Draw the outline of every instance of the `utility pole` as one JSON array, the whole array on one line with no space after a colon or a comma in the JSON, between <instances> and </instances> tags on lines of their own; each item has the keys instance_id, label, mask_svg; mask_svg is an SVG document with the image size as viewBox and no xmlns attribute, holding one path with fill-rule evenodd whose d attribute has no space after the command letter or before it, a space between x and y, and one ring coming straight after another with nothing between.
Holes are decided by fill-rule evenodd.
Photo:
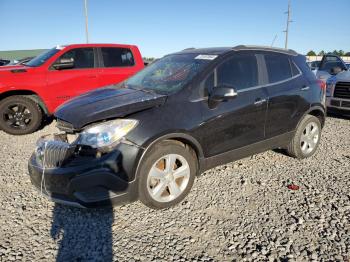
<instances>
[{"instance_id":1,"label":"utility pole","mask_svg":"<svg viewBox=\"0 0 350 262\"><path fill-rule=\"evenodd\" d=\"M85 22L86 38L86 43L89 43L89 39L88 26L88 11L87 4L87 0L84 0L85 18Z\"/></svg>"},{"instance_id":2,"label":"utility pole","mask_svg":"<svg viewBox=\"0 0 350 262\"><path fill-rule=\"evenodd\" d=\"M291 18L291 0L288 0L288 11L286 12L287 14L287 21L286 30L284 31L286 35L285 38L285 47L287 50L288 46L288 42L289 26L292 21Z\"/></svg>"}]
</instances>

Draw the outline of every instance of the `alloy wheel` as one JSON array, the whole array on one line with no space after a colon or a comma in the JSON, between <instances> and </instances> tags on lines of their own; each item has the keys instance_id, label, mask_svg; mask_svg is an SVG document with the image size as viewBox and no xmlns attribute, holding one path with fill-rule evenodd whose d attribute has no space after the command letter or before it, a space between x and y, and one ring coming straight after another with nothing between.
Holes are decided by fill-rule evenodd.
<instances>
[{"instance_id":1,"label":"alloy wheel","mask_svg":"<svg viewBox=\"0 0 350 262\"><path fill-rule=\"evenodd\" d=\"M21 104L12 104L8 106L7 106L5 110L2 113L2 117L5 122L9 127L17 129L24 129L29 125L32 120L32 114L28 108L25 105Z\"/></svg>"},{"instance_id":2,"label":"alloy wheel","mask_svg":"<svg viewBox=\"0 0 350 262\"><path fill-rule=\"evenodd\" d=\"M320 131L318 126L316 123L312 122L309 122L305 127L301 136L300 145L302 153L306 155L310 154L316 147L319 140L320 135Z\"/></svg>"},{"instance_id":3,"label":"alloy wheel","mask_svg":"<svg viewBox=\"0 0 350 262\"><path fill-rule=\"evenodd\" d=\"M147 180L147 187L149 195L156 201L161 202L169 202L175 199L181 195L187 187L190 177L190 167L188 163L185 158L180 155L176 154L169 154L162 157L155 162L151 168L148 175Z\"/></svg>"}]
</instances>

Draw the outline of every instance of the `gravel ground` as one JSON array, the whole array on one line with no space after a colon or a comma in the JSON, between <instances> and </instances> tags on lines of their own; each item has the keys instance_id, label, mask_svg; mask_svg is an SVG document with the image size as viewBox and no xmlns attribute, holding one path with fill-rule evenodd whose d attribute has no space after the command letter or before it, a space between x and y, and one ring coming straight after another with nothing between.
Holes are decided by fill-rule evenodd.
<instances>
[{"instance_id":1,"label":"gravel ground","mask_svg":"<svg viewBox=\"0 0 350 262\"><path fill-rule=\"evenodd\" d=\"M230 261L234 260L289 261L349 261L350 254L350 119L328 118L320 147L316 155L307 160L299 161L273 151L264 153L209 170L196 180L190 195L179 205L167 210L155 211L147 208L138 202L129 205L99 210L83 210L51 203L33 188L27 174L27 162L37 138L41 135L55 130L54 123L33 135L17 137L7 135L0 131L1 150L0 175L0 261L23 261L161 261ZM293 191L286 188L290 182L300 186L299 190Z\"/></svg>"}]
</instances>

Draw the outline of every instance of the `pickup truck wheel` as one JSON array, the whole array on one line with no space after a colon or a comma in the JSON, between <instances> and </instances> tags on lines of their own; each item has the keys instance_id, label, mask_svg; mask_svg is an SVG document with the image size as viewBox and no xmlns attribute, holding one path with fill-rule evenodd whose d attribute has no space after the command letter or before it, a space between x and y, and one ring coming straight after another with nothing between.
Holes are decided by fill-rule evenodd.
<instances>
[{"instance_id":1,"label":"pickup truck wheel","mask_svg":"<svg viewBox=\"0 0 350 262\"><path fill-rule=\"evenodd\" d=\"M300 159L306 158L312 156L316 151L318 147L320 141L321 135L321 125L320 121L317 117L310 115L306 115L303 120L299 124L295 134L287 149L287 153L291 156L295 158Z\"/></svg>"},{"instance_id":2,"label":"pickup truck wheel","mask_svg":"<svg viewBox=\"0 0 350 262\"><path fill-rule=\"evenodd\" d=\"M155 146L148 152L140 166L141 173L139 179L139 199L147 206L154 209L161 209L170 207L182 201L189 192L192 187L197 171L197 161L195 153L188 147L175 141L168 140L170 141L164 141Z\"/></svg>"},{"instance_id":3,"label":"pickup truck wheel","mask_svg":"<svg viewBox=\"0 0 350 262\"><path fill-rule=\"evenodd\" d=\"M21 96L12 96L2 100L0 103L0 129L9 134L16 135L22 135L31 133L37 130L40 126L42 122L43 116L42 110L38 104L29 98Z\"/></svg>"}]
</instances>

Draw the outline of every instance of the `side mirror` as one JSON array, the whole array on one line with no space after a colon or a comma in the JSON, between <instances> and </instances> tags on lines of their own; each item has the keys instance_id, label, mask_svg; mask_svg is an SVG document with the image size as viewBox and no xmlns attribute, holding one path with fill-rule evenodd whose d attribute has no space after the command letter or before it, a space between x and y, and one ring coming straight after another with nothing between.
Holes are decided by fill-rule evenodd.
<instances>
[{"instance_id":1,"label":"side mirror","mask_svg":"<svg viewBox=\"0 0 350 262\"><path fill-rule=\"evenodd\" d=\"M212 92L209 94L209 98L208 103L209 103L209 107L212 108L216 107L219 103L225 101L230 100L236 97L238 95L237 94L234 89L235 88L225 85L221 85L213 88Z\"/></svg>"},{"instance_id":2,"label":"side mirror","mask_svg":"<svg viewBox=\"0 0 350 262\"><path fill-rule=\"evenodd\" d=\"M74 59L72 58L62 58L58 60L53 66L53 68L55 68L57 70L70 69L74 68Z\"/></svg>"},{"instance_id":3,"label":"side mirror","mask_svg":"<svg viewBox=\"0 0 350 262\"><path fill-rule=\"evenodd\" d=\"M229 100L234 98L238 95L237 94L234 89L235 88L226 85L222 85L220 86L214 87L212 91L209 96L209 99L215 101L219 102Z\"/></svg>"},{"instance_id":4,"label":"side mirror","mask_svg":"<svg viewBox=\"0 0 350 262\"><path fill-rule=\"evenodd\" d=\"M336 75L341 72L342 72L342 68L341 68L337 66L332 68L331 68L330 72L332 75Z\"/></svg>"}]
</instances>

